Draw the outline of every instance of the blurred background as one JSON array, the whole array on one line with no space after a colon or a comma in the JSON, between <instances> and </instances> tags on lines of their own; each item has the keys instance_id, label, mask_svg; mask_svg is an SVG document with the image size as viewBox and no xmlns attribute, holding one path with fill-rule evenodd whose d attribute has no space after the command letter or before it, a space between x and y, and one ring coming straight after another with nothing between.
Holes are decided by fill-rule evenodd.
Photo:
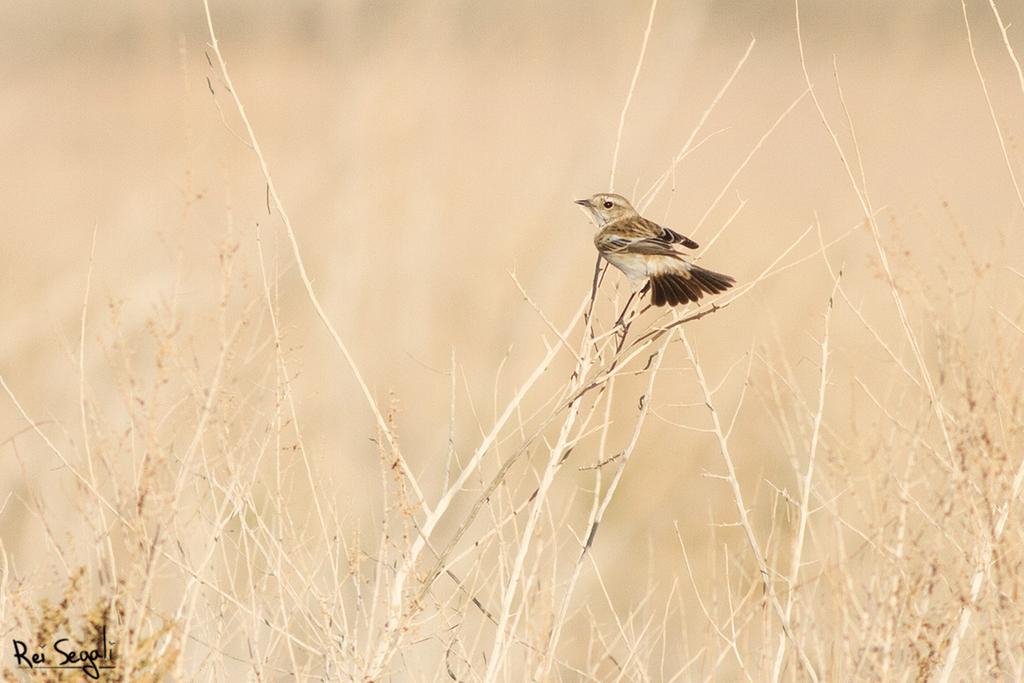
<instances>
[{"instance_id":1,"label":"blurred background","mask_svg":"<svg viewBox=\"0 0 1024 683\"><path fill-rule=\"evenodd\" d=\"M549 328L516 287L510 272L555 325L564 325L590 287L595 256L592 225L570 200L608 189L616 132L651 8L646 3L217 1L210 4L222 50L295 229L313 284L380 404L393 407L403 452L427 490L436 491L444 475L454 358L456 452L465 456L541 355ZM207 380L215 370L221 322L224 244L236 246L230 307L262 297L255 230L279 275L281 322L304 439L317 477L354 529L372 521L380 501L374 422L343 359L312 312L229 94L208 58L206 21L201 2L131 4L39 2L0 5L0 221L0 374L27 413L70 452L81 446L78 370L79 330L93 235L95 240L84 359L89 398L115 433L126 408L124 376L151 377L166 331L154 333L154 320L173 317L184 370ZM728 224L701 262L750 283L816 222L826 242L853 303L912 366L859 200L809 97L800 100L744 167L746 156L804 90L793 5L783 2L661 2L656 9L646 55L624 126L614 190L638 198L664 173L751 43L751 55L697 137L715 134L681 162L646 213L703 244ZM1020 238L1021 211L972 60L960 3L806 0L800 10L809 77L848 152L853 138L835 86L839 77L884 241L908 299L942 293L908 311L934 369L945 366L935 339L946 333L970 336L977 316L1020 315ZM755 359L733 441L740 479L762 511L772 507L772 488L796 490L784 429L764 416L776 403L777 368L785 368L797 415L816 399L822 317L833 285L812 230L779 265L794 264L731 306L687 328L730 420L752 355ZM661 579L662 567L678 567L677 526L692 556L727 545L742 553L739 529L712 527L736 514L725 484L702 474L722 471L716 442L706 431L707 417L682 350L672 350L659 381L655 406L594 550L613 599L626 609L649 590L625 552ZM885 476L894 428L880 417L879 396L917 417L928 410L900 384L892 359L850 310L840 306L833 322L833 381L830 387L828 475L855 490ZM0 471L6 484L0 525L5 552L24 578L62 572L51 544L42 544L34 500L67 524L55 536L75 535L75 484L6 395L0 397ZM977 54L1017 176L1023 95L987 2L967 2ZM613 442L625 444L642 382L618 394ZM592 481L574 469L560 477L554 500L570 500ZM240 397L265 385L261 369L241 370L229 389ZM621 274L611 272L601 301L629 294ZM1024 23L1024 8L1003 2L1004 24ZM696 587L715 581L722 568L696 567ZM565 356L546 382L560 387L572 360ZM600 589L584 575L581 600ZM856 505L882 505L868 495Z\"/></svg>"}]
</instances>

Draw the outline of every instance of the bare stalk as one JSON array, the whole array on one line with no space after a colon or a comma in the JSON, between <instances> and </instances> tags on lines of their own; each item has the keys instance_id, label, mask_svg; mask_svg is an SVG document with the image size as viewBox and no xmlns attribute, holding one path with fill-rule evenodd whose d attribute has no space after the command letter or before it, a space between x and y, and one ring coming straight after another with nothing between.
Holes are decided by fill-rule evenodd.
<instances>
[{"instance_id":1,"label":"bare stalk","mask_svg":"<svg viewBox=\"0 0 1024 683\"><path fill-rule=\"evenodd\" d=\"M814 415L806 470L801 481L801 495L797 533L794 540L788 580L789 589L786 602L785 613L786 619L791 621L802 560L808 522L811 511L812 486L828 383L829 340L831 316L834 305L834 298L839 285L839 279L837 278L827 304L824 319L824 330L821 343L818 402ZM775 661L772 672L772 681L778 681L781 675L784 658L784 638L780 638Z\"/></svg>"},{"instance_id":2,"label":"bare stalk","mask_svg":"<svg viewBox=\"0 0 1024 683\"><path fill-rule=\"evenodd\" d=\"M779 621L785 635L789 640L810 679L816 683L819 679L815 669L792 630L789 618L782 607L775 590L771 573L747 512L747 508L736 473L726 436L713 401L713 396L704 374L703 369L684 331L680 329L680 336L694 370L712 420L713 430L718 442L719 450L727 469L726 479L730 486L740 523L755 558L767 597Z\"/></svg>"},{"instance_id":3,"label":"bare stalk","mask_svg":"<svg viewBox=\"0 0 1024 683\"><path fill-rule=\"evenodd\" d=\"M215 33L208 0L203 0L211 48L217 60L221 74L234 102L237 111L246 131L249 142L258 161L272 201L282 220L306 294L318 317L324 325L349 366L377 423L379 430L385 437L401 468L425 513L429 512L424 497L414 474L399 449L396 441L353 357L322 306L309 278L297 239L288 214L283 205L270 172L269 167L237 91L232 81Z\"/></svg>"},{"instance_id":4,"label":"bare stalk","mask_svg":"<svg viewBox=\"0 0 1024 683\"><path fill-rule=\"evenodd\" d=\"M631 81L625 102L620 116L611 166L609 182L609 190L614 191L615 177L623 132L627 114L643 64L652 27L658 0L652 0L648 19L643 38L640 52Z\"/></svg>"},{"instance_id":5,"label":"bare stalk","mask_svg":"<svg viewBox=\"0 0 1024 683\"><path fill-rule=\"evenodd\" d=\"M1019 203L1024 207L1024 194L1017 179L1009 153L1005 138L1001 130L992 100L982 71L977 56L965 0L961 0L963 18L970 54L986 103L991 120L999 142L1005 165ZM990 5L995 16L1004 40L1005 45L1015 66L1022 89L1024 89L1024 77L1021 73L1021 68L1011 47L1006 32L1006 28L1001 19L993 0L990 0Z\"/></svg>"},{"instance_id":6,"label":"bare stalk","mask_svg":"<svg viewBox=\"0 0 1024 683\"><path fill-rule=\"evenodd\" d=\"M952 445L946 422L946 415L940 398L935 388L916 335L911 324L893 274L872 205L865 183L858 183L857 177L837 136L824 111L810 78L803 44L800 19L799 0L794 0L797 37L801 66L807 86L810 90L811 97L820 119L835 147L869 225L876 248L904 334L912 352L942 434L948 457L952 460ZM859 159L860 153L851 119L840 88L839 94L853 137L853 147Z\"/></svg>"}]
</instances>

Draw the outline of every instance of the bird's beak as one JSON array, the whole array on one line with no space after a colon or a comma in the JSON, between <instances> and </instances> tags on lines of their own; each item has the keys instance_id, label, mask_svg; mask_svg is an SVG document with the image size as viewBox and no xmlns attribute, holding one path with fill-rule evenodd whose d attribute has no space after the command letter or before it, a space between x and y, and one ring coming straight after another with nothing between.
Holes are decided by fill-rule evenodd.
<instances>
[{"instance_id":1,"label":"bird's beak","mask_svg":"<svg viewBox=\"0 0 1024 683\"><path fill-rule=\"evenodd\" d=\"M577 200L574 200L574 203L585 207L589 207L590 205L590 200L588 199L581 199Z\"/></svg>"}]
</instances>

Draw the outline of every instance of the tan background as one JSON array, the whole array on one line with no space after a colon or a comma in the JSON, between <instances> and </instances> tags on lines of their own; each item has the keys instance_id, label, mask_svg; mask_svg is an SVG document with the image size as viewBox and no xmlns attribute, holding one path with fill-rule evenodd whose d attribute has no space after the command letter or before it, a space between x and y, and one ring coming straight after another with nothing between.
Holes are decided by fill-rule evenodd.
<instances>
[{"instance_id":1,"label":"tan background","mask_svg":"<svg viewBox=\"0 0 1024 683\"><path fill-rule=\"evenodd\" d=\"M326 3L216 2L212 7L226 59L295 227L314 285L381 404L396 400L402 449L428 490L440 484L448 433L450 353L457 361L456 444L467 453L494 415L494 395L505 401L543 352L539 335L550 333L507 274L512 271L555 324L563 324L589 287L594 259L590 225L570 199L606 189L616 130L650 9L645 3ZM216 361L220 283L218 244L238 240L236 308L261 295L254 237L259 222L268 251L283 272L292 262L276 216L267 216L264 185L252 153L228 130L243 131L226 91L203 54L207 38L201 4L48 3L10 3L0 10L0 217L4 226L0 263L0 373L24 407L69 453L82 446L78 396L78 334L92 235L97 234L84 363L90 396L113 434L123 427L124 391L118 388L117 330L124 335L140 382L152 375L156 342L146 323L174 309L181 318L177 340L200 377L209 377ZM1022 281L1005 268L1022 269L1021 215L971 59L959 3L805 2L801 12L810 76L845 145L850 139L832 74L834 58L863 157L867 185L914 324L934 372L947 367L935 339L992 335L978 323L1001 311L1019 322ZM804 89L791 4L662 2L625 126L615 190L640 195L662 174L754 36L753 54L703 130L722 131L684 161L648 215L704 243L743 202L747 203L703 261L745 283L753 279L817 219L827 241L864 222L857 197L808 97L781 123L695 234L693 228L759 138ZM721 580L723 565L710 554L728 544L734 575L752 571L739 530L710 524L732 521L735 511L725 483L701 475L722 470L716 443L707 433L676 429L669 422L708 426L684 353L674 349L659 380L655 408L594 550L613 599L625 613L646 594L649 574L662 597L681 574L677 522L704 588ZM792 367L796 396L816 398L822 316L833 283L818 256L769 279L741 301L689 328L713 386L735 365L720 394L723 411L732 416L751 349L757 353L733 451L762 532L777 501L768 485L796 491L782 431L772 422L771 368ZM380 499L373 422L348 371L290 270L281 275L281 309L305 443L325 491L348 516L350 528L372 524ZM903 462L892 426L857 383L862 382L912 420L926 407L844 303L835 312L824 494L838 497L857 527L885 523L887 462ZM0 397L0 470L6 483L0 524L6 554L33 593L64 572L31 504L37 496L70 557L74 551L80 490L4 395ZM853 301L912 366L870 234L862 226L828 251ZM979 56L1017 174L1022 95L987 3L968 3ZM552 495L557 510L576 492L574 526L582 525L592 478L566 471ZM613 441L626 442L640 384L622 384ZM265 364L239 370L232 392L266 388ZM691 634L705 630L689 588L681 589ZM814 253L818 238L812 232L783 264ZM577 594L583 602L601 593L587 573ZM1020 9L1003 2L1006 23L1024 22ZM557 387L570 366L563 356L548 384ZM864 590L884 564L865 563ZM604 293L626 286L618 273L610 273ZM794 400L793 421L807 419ZM829 557L828 541L813 552Z\"/></svg>"}]
</instances>

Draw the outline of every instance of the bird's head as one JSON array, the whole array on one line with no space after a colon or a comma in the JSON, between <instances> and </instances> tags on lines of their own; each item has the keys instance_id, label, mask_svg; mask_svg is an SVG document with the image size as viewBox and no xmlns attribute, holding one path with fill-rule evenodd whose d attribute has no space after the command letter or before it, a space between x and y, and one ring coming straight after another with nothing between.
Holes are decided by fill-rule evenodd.
<instances>
[{"instance_id":1,"label":"bird's head","mask_svg":"<svg viewBox=\"0 0 1024 683\"><path fill-rule=\"evenodd\" d=\"M611 193L598 193L587 199L575 200L575 203L589 210L598 226L600 227L610 222L623 218L638 215L628 200L620 195Z\"/></svg>"}]
</instances>

